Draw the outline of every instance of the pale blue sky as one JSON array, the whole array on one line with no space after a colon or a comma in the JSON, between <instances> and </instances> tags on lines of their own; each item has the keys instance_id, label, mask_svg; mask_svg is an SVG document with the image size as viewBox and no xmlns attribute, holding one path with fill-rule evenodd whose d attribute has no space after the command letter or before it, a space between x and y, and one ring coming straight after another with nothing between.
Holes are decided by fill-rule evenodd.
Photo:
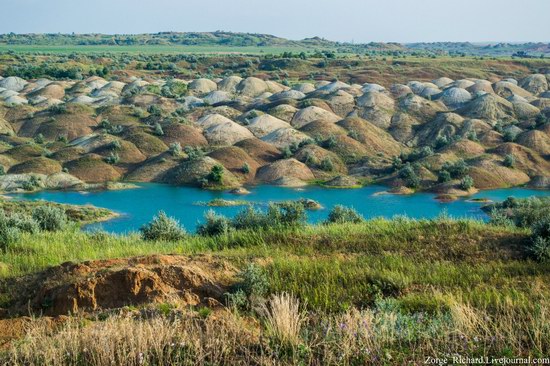
<instances>
[{"instance_id":1,"label":"pale blue sky","mask_svg":"<svg viewBox=\"0 0 550 366\"><path fill-rule=\"evenodd\" d=\"M547 18L550 13L550 0L354 0L207 0L199 1L177 0L149 0L145 2L133 0L0 0L1 23L0 33L71 33L145 33L163 31L210 31L219 30L273 34L292 39L319 36L332 40L361 42L380 41L412 42L417 41L537 41L550 42L550 26Z\"/></svg>"}]
</instances>

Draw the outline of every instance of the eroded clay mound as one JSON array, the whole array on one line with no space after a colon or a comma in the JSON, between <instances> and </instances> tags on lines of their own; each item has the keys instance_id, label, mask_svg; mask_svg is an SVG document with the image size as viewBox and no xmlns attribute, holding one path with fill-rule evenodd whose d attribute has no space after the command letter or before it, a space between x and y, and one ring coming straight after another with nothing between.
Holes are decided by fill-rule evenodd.
<instances>
[{"instance_id":1,"label":"eroded clay mound","mask_svg":"<svg viewBox=\"0 0 550 366\"><path fill-rule=\"evenodd\" d=\"M233 280L235 269L227 263L204 256L193 257L158 255L152 256L83 262L79 264L66 263L33 276L30 280L26 279L23 294L9 311L14 315L28 308L27 303L34 312L52 316L66 314L84 313L108 309L113 309L131 305L136 306L154 303L175 302L180 304L193 306L201 304L208 305L222 301L226 288Z\"/></svg>"}]
</instances>

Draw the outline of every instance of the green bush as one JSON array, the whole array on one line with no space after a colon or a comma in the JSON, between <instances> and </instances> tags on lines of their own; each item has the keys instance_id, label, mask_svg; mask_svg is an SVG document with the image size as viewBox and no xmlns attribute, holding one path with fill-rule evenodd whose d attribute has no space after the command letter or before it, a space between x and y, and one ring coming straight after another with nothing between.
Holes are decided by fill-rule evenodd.
<instances>
[{"instance_id":1,"label":"green bush","mask_svg":"<svg viewBox=\"0 0 550 366\"><path fill-rule=\"evenodd\" d=\"M410 163L406 163L400 170L398 174L401 179L403 179L404 182L407 187L412 188L414 189L419 187L421 182L420 183L420 179L417 175L413 167Z\"/></svg>"},{"instance_id":2,"label":"green bush","mask_svg":"<svg viewBox=\"0 0 550 366\"><path fill-rule=\"evenodd\" d=\"M484 208L485 211L498 213L510 219L517 227L529 228L550 216L550 197L533 197L525 199L517 199L509 196L505 201L489 205Z\"/></svg>"},{"instance_id":3,"label":"green bush","mask_svg":"<svg viewBox=\"0 0 550 366\"><path fill-rule=\"evenodd\" d=\"M104 158L104 161L108 164L113 165L117 164L120 160L119 154L115 152L111 152L108 156Z\"/></svg>"},{"instance_id":4,"label":"green bush","mask_svg":"<svg viewBox=\"0 0 550 366\"><path fill-rule=\"evenodd\" d=\"M38 227L36 223L32 219L27 216L16 214L9 216L7 216L3 210L0 210L0 249L5 250L12 244L18 241L21 235L22 231L32 232L33 233L38 231Z\"/></svg>"},{"instance_id":5,"label":"green bush","mask_svg":"<svg viewBox=\"0 0 550 366\"><path fill-rule=\"evenodd\" d=\"M532 227L531 244L530 249L537 260L542 261L546 261L550 260L550 216L547 216L536 222Z\"/></svg>"},{"instance_id":6,"label":"green bush","mask_svg":"<svg viewBox=\"0 0 550 366\"><path fill-rule=\"evenodd\" d=\"M144 240L151 240L174 241L183 239L186 235L185 229L180 225L179 221L171 217L169 217L161 210L153 219L151 222L145 225L140 228L141 233Z\"/></svg>"},{"instance_id":7,"label":"green bush","mask_svg":"<svg viewBox=\"0 0 550 366\"><path fill-rule=\"evenodd\" d=\"M16 228L23 232L27 232L33 234L34 234L40 231L40 227L36 220L35 220L30 216L25 214L19 213L15 213L7 217L7 222L9 226ZM0 214L4 216L4 213Z\"/></svg>"},{"instance_id":8,"label":"green bush","mask_svg":"<svg viewBox=\"0 0 550 366\"><path fill-rule=\"evenodd\" d=\"M170 145L169 150L172 156L177 157L181 155L182 151L182 150L181 146L179 142L175 142L171 144Z\"/></svg>"},{"instance_id":9,"label":"green bush","mask_svg":"<svg viewBox=\"0 0 550 366\"><path fill-rule=\"evenodd\" d=\"M199 147L187 146L185 146L184 151L187 155L188 160L197 160L204 156L205 152Z\"/></svg>"},{"instance_id":10,"label":"green bush","mask_svg":"<svg viewBox=\"0 0 550 366\"><path fill-rule=\"evenodd\" d=\"M304 207L301 203L297 202L285 202L281 203L270 203L268 208L267 215L266 219L270 226L298 226L304 224L307 218Z\"/></svg>"},{"instance_id":11,"label":"green bush","mask_svg":"<svg viewBox=\"0 0 550 366\"><path fill-rule=\"evenodd\" d=\"M330 172L334 170L334 165L330 157L325 157L321 162L320 166L321 170L325 171Z\"/></svg>"},{"instance_id":12,"label":"green bush","mask_svg":"<svg viewBox=\"0 0 550 366\"><path fill-rule=\"evenodd\" d=\"M158 123L157 122L154 126L154 134L158 136L163 136L164 134L164 132L161 125Z\"/></svg>"},{"instance_id":13,"label":"green bush","mask_svg":"<svg viewBox=\"0 0 550 366\"><path fill-rule=\"evenodd\" d=\"M438 174L438 182L440 183L444 183L448 182L452 180L451 174L446 170L440 170Z\"/></svg>"},{"instance_id":14,"label":"green bush","mask_svg":"<svg viewBox=\"0 0 550 366\"><path fill-rule=\"evenodd\" d=\"M226 216L216 214L213 210L209 210L205 215L205 222L197 226L197 234L204 236L214 236L225 235L232 231L233 227L231 222Z\"/></svg>"},{"instance_id":15,"label":"green bush","mask_svg":"<svg viewBox=\"0 0 550 366\"><path fill-rule=\"evenodd\" d=\"M0 249L4 250L8 249L10 245L17 242L20 239L21 233L17 228L8 226L6 222L0 220Z\"/></svg>"},{"instance_id":16,"label":"green bush","mask_svg":"<svg viewBox=\"0 0 550 366\"><path fill-rule=\"evenodd\" d=\"M49 206L41 206L34 209L32 213L32 217L38 224L41 230L48 231L58 231L63 229L67 226L68 220L65 210L61 208Z\"/></svg>"},{"instance_id":17,"label":"green bush","mask_svg":"<svg viewBox=\"0 0 550 366\"><path fill-rule=\"evenodd\" d=\"M213 166L207 178L210 181L216 183L221 183L223 179L223 175L224 171L223 166L222 166L218 164Z\"/></svg>"},{"instance_id":18,"label":"green bush","mask_svg":"<svg viewBox=\"0 0 550 366\"><path fill-rule=\"evenodd\" d=\"M234 217L232 221L232 225L238 230L249 229L254 229L265 228L267 225L267 220L266 216L262 211L258 210L251 206L249 206L244 209L238 212Z\"/></svg>"},{"instance_id":19,"label":"green bush","mask_svg":"<svg viewBox=\"0 0 550 366\"><path fill-rule=\"evenodd\" d=\"M489 216L490 219L489 222L491 225L498 226L509 227L514 226L514 222L503 212L502 211L495 208L494 208L490 211Z\"/></svg>"},{"instance_id":20,"label":"green bush","mask_svg":"<svg viewBox=\"0 0 550 366\"><path fill-rule=\"evenodd\" d=\"M470 176L466 176L461 180L460 184L460 188L463 190L467 191L474 187L474 180Z\"/></svg>"},{"instance_id":21,"label":"green bush","mask_svg":"<svg viewBox=\"0 0 550 366\"><path fill-rule=\"evenodd\" d=\"M459 179L463 178L467 174L469 170L469 166L468 165L463 159L459 159L453 163L447 162L442 166L442 170L444 170L448 171L453 179Z\"/></svg>"},{"instance_id":22,"label":"green bush","mask_svg":"<svg viewBox=\"0 0 550 366\"><path fill-rule=\"evenodd\" d=\"M268 294L269 286L269 281L266 272L259 266L255 264L250 263L236 276L241 280L238 287L248 296L253 296L262 297Z\"/></svg>"},{"instance_id":23,"label":"green bush","mask_svg":"<svg viewBox=\"0 0 550 366\"><path fill-rule=\"evenodd\" d=\"M514 155L510 154L507 154L504 159L503 164L505 166L511 168L513 168L515 164L515 159Z\"/></svg>"},{"instance_id":24,"label":"green bush","mask_svg":"<svg viewBox=\"0 0 550 366\"><path fill-rule=\"evenodd\" d=\"M330 212L326 221L325 222L326 224L335 223L359 223L364 221L364 219L355 209L347 207L340 205L336 205Z\"/></svg>"}]
</instances>

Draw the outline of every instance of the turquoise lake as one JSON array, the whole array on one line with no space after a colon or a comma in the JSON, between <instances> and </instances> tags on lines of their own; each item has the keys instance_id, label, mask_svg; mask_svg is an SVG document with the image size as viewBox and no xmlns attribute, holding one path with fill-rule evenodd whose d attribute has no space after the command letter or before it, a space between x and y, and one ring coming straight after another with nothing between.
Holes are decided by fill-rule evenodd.
<instances>
[{"instance_id":1,"label":"turquoise lake","mask_svg":"<svg viewBox=\"0 0 550 366\"><path fill-rule=\"evenodd\" d=\"M110 209L121 214L118 218L109 221L86 226L86 230L102 229L114 233L124 233L136 231L160 210L164 210L168 215L176 217L188 231L194 231L197 223L201 221L206 211L212 209L221 214L231 216L237 213L243 207L207 207L196 204L218 198L233 200L245 200L262 207L269 201L280 201L307 198L320 202L324 209L308 212L309 221L313 223L324 220L333 206L338 204L353 207L366 218L379 217L392 217L396 215L405 215L412 218L433 218L445 211L453 217L469 217L483 219L488 218L480 208L484 204L472 202L462 199L449 203L443 203L436 200L434 194L420 193L406 196L385 194L376 195L388 188L374 185L358 189L329 189L316 186L309 186L297 189L265 185L248 187L252 194L243 196L235 195L228 192L209 191L188 187L176 187L165 184L139 184L139 188L126 190L89 192L65 191L48 191L11 195L17 199L44 200L62 203L83 205L87 204ZM485 198L495 201L501 201L510 196L521 198L533 196L550 196L550 191L515 188L482 191L470 198Z\"/></svg>"}]
</instances>

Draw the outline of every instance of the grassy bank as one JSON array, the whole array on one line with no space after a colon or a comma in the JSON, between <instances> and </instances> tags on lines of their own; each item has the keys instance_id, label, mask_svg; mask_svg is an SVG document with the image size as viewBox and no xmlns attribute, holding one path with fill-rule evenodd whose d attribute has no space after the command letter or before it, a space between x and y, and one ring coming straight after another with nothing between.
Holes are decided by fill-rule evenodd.
<instances>
[{"instance_id":1,"label":"grassy bank","mask_svg":"<svg viewBox=\"0 0 550 366\"><path fill-rule=\"evenodd\" d=\"M62 231L25 234L19 242L0 254L3 306L18 294L14 280L64 262L158 254L207 254L242 269L253 264L265 281L253 279L265 287L260 300L254 300L252 307L237 307L222 313L179 308L174 304L156 307L158 315L143 317L112 314L100 321L69 320L54 331L40 319L33 321L26 338L12 347L3 359L16 364L104 364L106 359L116 359L118 364L320 364L401 364L409 361L422 362L424 357L456 353L466 356L543 356L550 351L550 329L548 325L550 289L550 264L531 261L524 249L529 237L529 230L512 227L499 227L472 220L455 220L442 217L435 220L377 219L355 224L348 223L273 230L235 231L216 237L188 236L178 241L144 241L139 235L113 236L103 233L83 233L74 225ZM102 341L97 344L91 340L101 334ZM287 298L280 293L293 294Z\"/></svg>"}]
</instances>

